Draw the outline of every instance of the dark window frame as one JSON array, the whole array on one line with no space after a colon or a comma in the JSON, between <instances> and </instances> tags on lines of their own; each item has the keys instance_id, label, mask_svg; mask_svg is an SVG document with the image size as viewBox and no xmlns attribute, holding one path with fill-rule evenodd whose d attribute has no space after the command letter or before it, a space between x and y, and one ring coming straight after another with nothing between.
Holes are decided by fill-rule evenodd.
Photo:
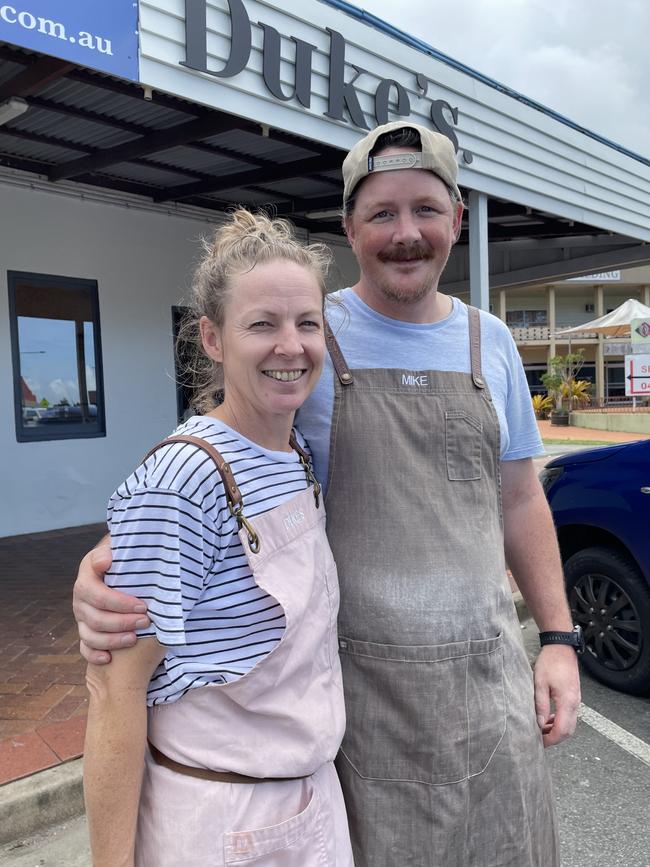
<instances>
[{"instance_id":1,"label":"dark window frame","mask_svg":"<svg viewBox=\"0 0 650 867\"><path fill-rule=\"evenodd\" d=\"M506 325L510 328L529 328L548 327L548 310L541 308L529 308L521 310L512 310L506 311ZM542 314L543 321L537 322L529 322L528 319L534 319L536 314ZM524 324L517 324L512 321L516 314L521 316Z\"/></svg>"},{"instance_id":2,"label":"dark window frame","mask_svg":"<svg viewBox=\"0 0 650 867\"><path fill-rule=\"evenodd\" d=\"M177 423L180 425L186 418L190 409L191 388L186 384L183 372L180 368L179 361L177 343L180 331L180 326L184 317L190 309L186 306L180 305L173 305L171 309L172 315L172 330L176 397Z\"/></svg>"},{"instance_id":3,"label":"dark window frame","mask_svg":"<svg viewBox=\"0 0 650 867\"><path fill-rule=\"evenodd\" d=\"M98 285L96 280L30 272L7 270L8 285L9 321L11 345L16 437L18 442L38 442L69 439L97 438L106 436L105 404ZM89 291L92 315L97 417L95 422L91 424L67 423L59 430L45 426L28 427L23 422L20 351L19 347L18 318L16 311L16 291L19 283L30 282L41 287L62 290L80 290Z\"/></svg>"}]
</instances>

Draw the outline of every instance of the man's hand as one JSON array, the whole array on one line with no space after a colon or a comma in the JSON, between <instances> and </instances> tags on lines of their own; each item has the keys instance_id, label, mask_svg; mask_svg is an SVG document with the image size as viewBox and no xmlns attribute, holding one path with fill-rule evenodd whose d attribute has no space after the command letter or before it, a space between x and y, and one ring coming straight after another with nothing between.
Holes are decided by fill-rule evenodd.
<instances>
[{"instance_id":1,"label":"man's hand","mask_svg":"<svg viewBox=\"0 0 650 867\"><path fill-rule=\"evenodd\" d=\"M577 659L575 651L572 647L559 645L547 645L541 649L534 668L535 706L538 724L542 733L544 746L548 747L564 741L573 734L577 721L577 715L581 700L581 694ZM554 703L555 713L551 711Z\"/></svg>"},{"instance_id":2,"label":"man's hand","mask_svg":"<svg viewBox=\"0 0 650 867\"><path fill-rule=\"evenodd\" d=\"M105 572L109 569L112 561L109 538L105 537L100 544L82 559L73 591L73 611L79 627L81 653L88 662L98 665L109 663L111 659L110 651L134 645L137 639L134 629L146 627L150 622L146 614L146 605L136 598L105 586L103 582Z\"/></svg>"}]
</instances>

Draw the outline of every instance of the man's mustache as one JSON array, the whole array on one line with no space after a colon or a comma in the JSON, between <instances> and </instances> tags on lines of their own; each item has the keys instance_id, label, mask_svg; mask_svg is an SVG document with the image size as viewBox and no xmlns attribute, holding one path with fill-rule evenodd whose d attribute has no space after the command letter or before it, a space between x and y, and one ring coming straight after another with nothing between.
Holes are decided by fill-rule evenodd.
<instances>
[{"instance_id":1,"label":"man's mustache","mask_svg":"<svg viewBox=\"0 0 650 867\"><path fill-rule=\"evenodd\" d=\"M386 249L379 253L378 258L383 262L393 261L394 262L417 261L431 258L431 254L429 249L420 245L413 245L409 247L398 247Z\"/></svg>"}]
</instances>

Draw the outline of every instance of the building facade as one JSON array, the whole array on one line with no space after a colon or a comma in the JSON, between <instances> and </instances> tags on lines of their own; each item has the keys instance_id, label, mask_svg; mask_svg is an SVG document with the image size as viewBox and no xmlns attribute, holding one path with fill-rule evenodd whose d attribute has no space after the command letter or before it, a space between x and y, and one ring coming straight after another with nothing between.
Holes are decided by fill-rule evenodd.
<instances>
[{"instance_id":1,"label":"building facade","mask_svg":"<svg viewBox=\"0 0 650 867\"><path fill-rule=\"evenodd\" d=\"M650 162L489 79L341 0L139 0L96 0L91 4L72 4L62 0L24 0L0 6L0 309L0 416L1 482L6 492L0 514L0 537L102 521L107 497L151 445L172 430L185 407L174 358L175 331L201 243L233 204L268 207L293 221L302 237L326 241L336 254L332 288L354 283L358 269L340 229L341 163L345 152L369 127L402 117L438 129L455 144L467 209L461 237L446 268L444 290L493 311L512 326L533 388L550 355L562 350L554 329L587 320L632 295L648 303L650 245ZM603 368L603 395L616 389L615 359L605 359L601 341L584 339L588 362ZM617 270L618 281L601 277Z\"/></svg>"},{"instance_id":2,"label":"building facade","mask_svg":"<svg viewBox=\"0 0 650 867\"><path fill-rule=\"evenodd\" d=\"M545 393L540 377L547 372L550 357L583 350L585 360L579 376L593 384L592 403L616 404L632 402L625 399L624 357L631 352L629 341L605 338L601 335L585 333L568 337L557 333L562 330L587 323L613 310L630 297L650 307L650 266L617 270L508 291L492 292L490 296L490 310L508 325L518 346L532 394Z\"/></svg>"}]
</instances>

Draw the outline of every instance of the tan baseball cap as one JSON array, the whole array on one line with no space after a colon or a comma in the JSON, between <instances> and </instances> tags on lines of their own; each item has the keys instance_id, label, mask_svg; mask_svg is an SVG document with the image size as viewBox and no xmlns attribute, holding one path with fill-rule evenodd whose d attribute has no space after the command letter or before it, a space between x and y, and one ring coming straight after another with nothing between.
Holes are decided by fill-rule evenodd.
<instances>
[{"instance_id":1,"label":"tan baseball cap","mask_svg":"<svg viewBox=\"0 0 650 867\"><path fill-rule=\"evenodd\" d=\"M446 136L417 124L401 121L395 121L377 127L354 145L344 160L342 168L344 183L343 201L344 205L352 195L359 182L373 172L416 168L430 171L437 175L457 197L460 203L462 199L457 183L457 164L453 145ZM384 156L371 156L370 153L380 136L386 133L404 128L413 129L419 133L421 144L421 151L410 153L406 152Z\"/></svg>"}]
</instances>

